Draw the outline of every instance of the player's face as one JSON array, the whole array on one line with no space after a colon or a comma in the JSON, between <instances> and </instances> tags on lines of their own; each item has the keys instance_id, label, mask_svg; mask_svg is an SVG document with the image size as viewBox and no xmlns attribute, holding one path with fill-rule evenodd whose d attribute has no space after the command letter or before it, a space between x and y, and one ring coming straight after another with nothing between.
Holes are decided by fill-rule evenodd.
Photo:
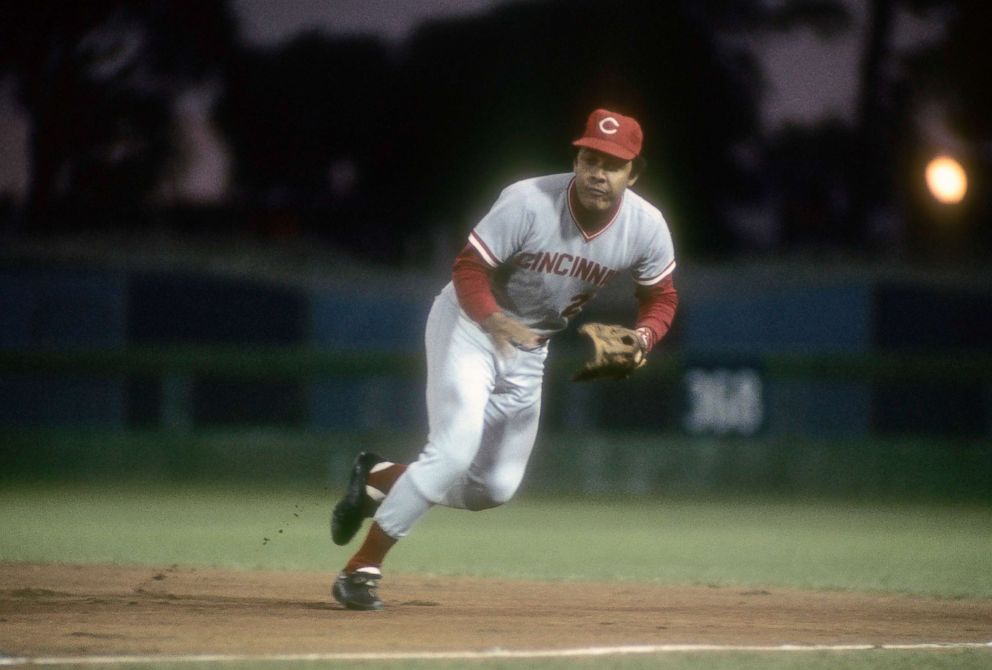
<instances>
[{"instance_id":1,"label":"player's face","mask_svg":"<svg viewBox=\"0 0 992 670\"><path fill-rule=\"evenodd\" d=\"M596 212L604 212L613 208L622 196L625 190L636 182L637 176L632 174L632 162L584 147L579 149L573 166L576 177L575 182L576 192L579 202L585 209Z\"/></svg>"}]
</instances>

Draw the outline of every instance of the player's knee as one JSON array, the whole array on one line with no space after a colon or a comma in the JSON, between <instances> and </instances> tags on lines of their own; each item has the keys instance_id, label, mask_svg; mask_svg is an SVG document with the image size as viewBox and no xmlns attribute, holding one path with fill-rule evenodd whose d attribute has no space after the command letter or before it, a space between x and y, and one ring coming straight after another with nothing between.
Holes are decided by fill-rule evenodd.
<instances>
[{"instance_id":1,"label":"player's knee","mask_svg":"<svg viewBox=\"0 0 992 670\"><path fill-rule=\"evenodd\" d=\"M472 511L479 511L500 506L508 502L516 492L518 483L504 482L500 483L489 483L485 486L471 489L465 497L466 508Z\"/></svg>"},{"instance_id":2,"label":"player's knee","mask_svg":"<svg viewBox=\"0 0 992 670\"><path fill-rule=\"evenodd\" d=\"M487 492L482 491L480 492L473 492L465 496L465 508L470 511L481 511L494 508L502 505L505 501L500 502L495 499Z\"/></svg>"},{"instance_id":3,"label":"player's knee","mask_svg":"<svg viewBox=\"0 0 992 670\"><path fill-rule=\"evenodd\" d=\"M494 506L502 505L510 501L516 493L517 487L517 483L509 484L504 483L504 484L490 488L489 492L491 500Z\"/></svg>"}]
</instances>

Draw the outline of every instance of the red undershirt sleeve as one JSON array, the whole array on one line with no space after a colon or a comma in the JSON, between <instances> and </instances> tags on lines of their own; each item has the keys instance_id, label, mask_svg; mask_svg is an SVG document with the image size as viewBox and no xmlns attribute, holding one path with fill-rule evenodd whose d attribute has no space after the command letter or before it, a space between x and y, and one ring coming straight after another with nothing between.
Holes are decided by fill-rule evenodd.
<instances>
[{"instance_id":1,"label":"red undershirt sleeve","mask_svg":"<svg viewBox=\"0 0 992 670\"><path fill-rule=\"evenodd\" d=\"M647 330L648 351L669 331L678 303L678 297L671 274L657 284L653 286L638 286L635 292L639 305L638 314L635 328L639 330Z\"/></svg>"},{"instance_id":2,"label":"red undershirt sleeve","mask_svg":"<svg viewBox=\"0 0 992 670\"><path fill-rule=\"evenodd\" d=\"M490 285L492 270L472 246L468 243L455 259L452 272L452 280L460 306L470 318L480 324L491 314L502 311L495 299Z\"/></svg>"}]
</instances>

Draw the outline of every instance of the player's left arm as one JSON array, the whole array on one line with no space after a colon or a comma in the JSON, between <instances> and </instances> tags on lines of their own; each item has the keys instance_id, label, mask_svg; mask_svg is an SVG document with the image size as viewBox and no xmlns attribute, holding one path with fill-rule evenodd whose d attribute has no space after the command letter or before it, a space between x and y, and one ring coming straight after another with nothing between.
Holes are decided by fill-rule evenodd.
<instances>
[{"instance_id":1,"label":"player's left arm","mask_svg":"<svg viewBox=\"0 0 992 670\"><path fill-rule=\"evenodd\" d=\"M657 283L649 286L638 284L635 293L639 306L635 329L641 337L647 353L666 335L670 328L678 305L679 300L672 276L670 273Z\"/></svg>"},{"instance_id":2,"label":"player's left arm","mask_svg":"<svg viewBox=\"0 0 992 670\"><path fill-rule=\"evenodd\" d=\"M644 228L644 234L640 246L643 251L642 255L630 269L636 285L635 293L638 303L638 311L635 329L640 335L647 353L667 334L671 326L679 301L673 278L676 265L674 247L667 225L659 212L658 217Z\"/></svg>"}]
</instances>

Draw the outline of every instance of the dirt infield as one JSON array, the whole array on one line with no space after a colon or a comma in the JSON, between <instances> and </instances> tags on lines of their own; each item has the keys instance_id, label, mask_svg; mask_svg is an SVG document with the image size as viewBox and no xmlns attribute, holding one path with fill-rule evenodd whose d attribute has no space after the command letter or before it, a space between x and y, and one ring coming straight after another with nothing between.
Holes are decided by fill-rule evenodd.
<instances>
[{"instance_id":1,"label":"dirt infield","mask_svg":"<svg viewBox=\"0 0 992 670\"><path fill-rule=\"evenodd\" d=\"M0 656L164 654L246 654L451 651L492 649L553 649L596 646L660 644L904 644L992 641L992 602L932 599L908 596L732 588L674 587L627 583L518 582L484 579L389 575L381 591L388 610L361 614L343 610L328 597L333 573L248 572L178 567L163 568L0 563Z\"/></svg>"}]
</instances>

